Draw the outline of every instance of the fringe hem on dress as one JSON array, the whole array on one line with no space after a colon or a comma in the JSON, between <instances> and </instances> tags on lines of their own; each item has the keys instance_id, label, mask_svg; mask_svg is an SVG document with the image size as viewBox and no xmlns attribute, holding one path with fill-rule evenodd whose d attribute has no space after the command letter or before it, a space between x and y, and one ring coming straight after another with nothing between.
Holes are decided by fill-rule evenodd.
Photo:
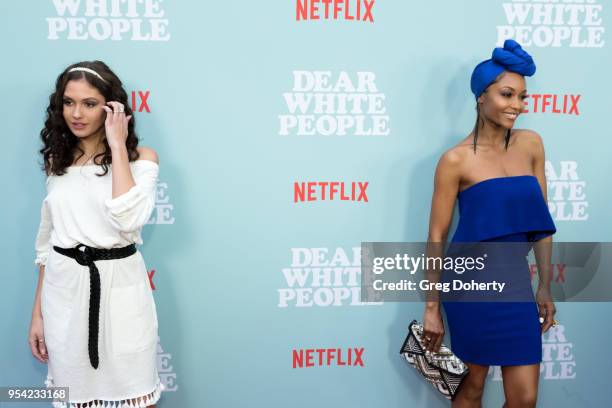
<instances>
[{"instance_id":1,"label":"fringe hem on dress","mask_svg":"<svg viewBox=\"0 0 612 408\"><path fill-rule=\"evenodd\" d=\"M53 402L52 404L54 408L133 408L144 408L157 403L165 387L163 383L158 379L154 390L151 392L142 396L133 397L124 399L111 401L105 400L92 400L85 402ZM45 384L48 387L54 387L53 378L48 375Z\"/></svg>"}]
</instances>

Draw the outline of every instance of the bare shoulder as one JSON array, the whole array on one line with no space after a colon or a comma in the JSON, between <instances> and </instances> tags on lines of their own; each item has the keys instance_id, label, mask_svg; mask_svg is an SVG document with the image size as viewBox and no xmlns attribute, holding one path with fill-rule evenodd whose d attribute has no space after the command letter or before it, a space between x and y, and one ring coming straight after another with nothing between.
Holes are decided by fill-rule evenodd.
<instances>
[{"instance_id":1,"label":"bare shoulder","mask_svg":"<svg viewBox=\"0 0 612 408\"><path fill-rule=\"evenodd\" d=\"M438 162L437 169L437 174L446 178L455 179L460 176L462 166L466 159L466 156L469 151L469 146L459 144L445 151L441 156Z\"/></svg>"},{"instance_id":2,"label":"bare shoulder","mask_svg":"<svg viewBox=\"0 0 612 408\"><path fill-rule=\"evenodd\" d=\"M535 146L539 146L543 145L542 138L539 133L534 130L528 129L515 129L513 133L516 137L516 141L522 143Z\"/></svg>"},{"instance_id":3,"label":"bare shoulder","mask_svg":"<svg viewBox=\"0 0 612 408\"><path fill-rule=\"evenodd\" d=\"M139 159L142 160L148 160L157 163L159 163L159 161L157 153L152 149L148 147L143 147L139 146L138 145L137 150L139 154Z\"/></svg>"},{"instance_id":4,"label":"bare shoulder","mask_svg":"<svg viewBox=\"0 0 612 408\"><path fill-rule=\"evenodd\" d=\"M543 148L543 144L542 137L535 131L528 129L517 129L513 131L513 132L516 137L516 141L521 144L527 146L532 150L539 150Z\"/></svg>"},{"instance_id":5,"label":"bare shoulder","mask_svg":"<svg viewBox=\"0 0 612 408\"><path fill-rule=\"evenodd\" d=\"M464 144L459 144L452 147L445 151L440 158L439 164L446 167L457 168L463 163L471 147L471 146Z\"/></svg>"}]
</instances>

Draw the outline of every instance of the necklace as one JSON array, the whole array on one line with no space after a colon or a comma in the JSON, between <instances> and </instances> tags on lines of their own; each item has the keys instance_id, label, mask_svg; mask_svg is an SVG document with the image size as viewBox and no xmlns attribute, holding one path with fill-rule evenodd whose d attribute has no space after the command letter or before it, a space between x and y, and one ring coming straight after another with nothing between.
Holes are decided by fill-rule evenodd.
<instances>
[{"instance_id":1,"label":"necklace","mask_svg":"<svg viewBox=\"0 0 612 408\"><path fill-rule=\"evenodd\" d=\"M89 156L89 158L85 161L80 164L81 166L86 165L95 164L94 159L94 158L96 155L96 153L92 154L94 155Z\"/></svg>"}]
</instances>

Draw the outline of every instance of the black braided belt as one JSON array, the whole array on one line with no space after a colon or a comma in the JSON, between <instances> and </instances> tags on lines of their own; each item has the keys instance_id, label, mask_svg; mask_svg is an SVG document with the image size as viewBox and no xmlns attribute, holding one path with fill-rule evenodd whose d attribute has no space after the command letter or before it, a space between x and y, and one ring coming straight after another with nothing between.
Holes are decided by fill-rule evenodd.
<instances>
[{"instance_id":1,"label":"black braided belt","mask_svg":"<svg viewBox=\"0 0 612 408\"><path fill-rule=\"evenodd\" d=\"M91 247L83 244L80 244L73 248L64 248L53 246L54 250L59 253L74 259L81 265L88 266L90 274L89 320L88 349L90 362L93 368L97 369L99 364L98 345L99 315L101 287L100 289L100 275L94 261L118 259L127 257L133 254L137 251L135 244L131 244L127 246L120 248L103 249Z\"/></svg>"}]
</instances>

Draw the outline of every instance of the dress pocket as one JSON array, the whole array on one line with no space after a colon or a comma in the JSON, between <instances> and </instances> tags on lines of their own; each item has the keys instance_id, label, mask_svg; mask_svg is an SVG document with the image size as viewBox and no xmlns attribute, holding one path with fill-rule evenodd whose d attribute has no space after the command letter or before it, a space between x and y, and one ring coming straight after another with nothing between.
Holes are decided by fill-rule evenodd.
<instances>
[{"instance_id":1,"label":"dress pocket","mask_svg":"<svg viewBox=\"0 0 612 408\"><path fill-rule=\"evenodd\" d=\"M58 253L51 249L50 253L48 257L44 275L45 281L58 288L76 288L79 283L79 279L82 274L82 271L86 271L87 267L79 265L74 259Z\"/></svg>"},{"instance_id":2,"label":"dress pocket","mask_svg":"<svg viewBox=\"0 0 612 408\"><path fill-rule=\"evenodd\" d=\"M45 342L50 354L65 351L67 347L67 342L70 329L70 325L73 309L73 290L68 288L58 287L44 280L41 295L41 309L43 320Z\"/></svg>"},{"instance_id":3,"label":"dress pocket","mask_svg":"<svg viewBox=\"0 0 612 408\"><path fill-rule=\"evenodd\" d=\"M122 355L140 352L151 347L156 342L156 318L151 289L145 284L149 282L143 281L138 284L128 286L111 288L110 305L111 332L112 350L114 355Z\"/></svg>"}]
</instances>

